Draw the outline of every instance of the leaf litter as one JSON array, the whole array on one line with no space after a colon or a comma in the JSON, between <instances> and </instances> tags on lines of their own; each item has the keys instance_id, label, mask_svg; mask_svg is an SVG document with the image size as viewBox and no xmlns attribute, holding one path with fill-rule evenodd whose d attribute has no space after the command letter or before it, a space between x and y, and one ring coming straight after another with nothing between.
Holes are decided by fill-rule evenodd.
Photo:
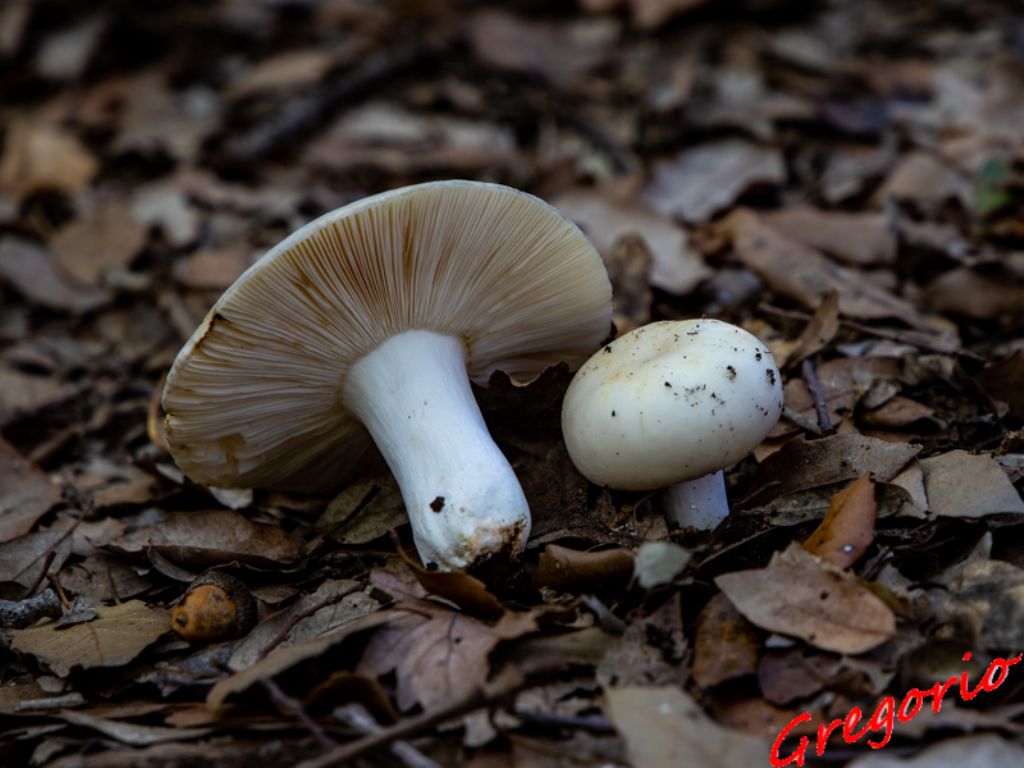
<instances>
[{"instance_id":1,"label":"leaf litter","mask_svg":"<svg viewBox=\"0 0 1024 768\"><path fill-rule=\"evenodd\" d=\"M952 9L948 4L762 2L726 8L699 0L584 0L537 9L532 4L209 3L144 9L103 2L84 10L53 0L0 8L0 549L3 661L0 762L56 765L166 764L565 766L571 764L741 766L763 764L772 738L799 711L819 723L963 670L967 650L979 665L1024 651L1024 402L1023 71L1019 7L1004 0ZM493 434L515 468L534 513L533 534L521 561L491 563L473 574L430 572L416 560L400 493L379 465L331 498L196 486L173 467L159 432L161 378L218 293L270 246L313 217L359 197L414 182L455 176L497 181L526 189L557 205L592 238L614 282L616 333L658 319L716 316L750 329L778 356L787 410L767 441L725 473L733 514L713 532L668 531L654 496L595 488L574 470L560 437L559 407L571 375L564 365L519 388L500 372L475 392ZM899 725L887 750L829 743L830 765L1019 765L1021 685L1016 667L999 691ZM171 634L169 612L207 568L225 569L255 598L258 623L248 634L205 647Z\"/></svg>"}]
</instances>

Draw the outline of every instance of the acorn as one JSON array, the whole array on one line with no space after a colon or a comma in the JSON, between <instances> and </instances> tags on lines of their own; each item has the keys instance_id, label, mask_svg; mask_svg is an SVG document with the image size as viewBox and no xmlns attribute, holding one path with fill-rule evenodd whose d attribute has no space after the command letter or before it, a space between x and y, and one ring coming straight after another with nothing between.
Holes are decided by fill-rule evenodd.
<instances>
[{"instance_id":1,"label":"acorn","mask_svg":"<svg viewBox=\"0 0 1024 768\"><path fill-rule=\"evenodd\" d=\"M172 611L172 629L183 639L194 644L206 644L243 636L253 628L257 619L257 607L255 599L240 580L224 572L213 570L200 575L189 586L185 594Z\"/></svg>"}]
</instances>

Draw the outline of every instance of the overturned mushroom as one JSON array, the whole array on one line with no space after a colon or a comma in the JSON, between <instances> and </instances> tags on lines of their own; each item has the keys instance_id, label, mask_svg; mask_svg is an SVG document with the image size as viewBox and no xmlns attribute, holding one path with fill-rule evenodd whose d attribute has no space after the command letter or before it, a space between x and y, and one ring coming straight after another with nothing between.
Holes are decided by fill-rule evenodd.
<instances>
[{"instance_id":1,"label":"overturned mushroom","mask_svg":"<svg viewBox=\"0 0 1024 768\"><path fill-rule=\"evenodd\" d=\"M765 438L782 413L782 386L779 371L769 350L748 332L722 321L703 320L655 322L626 334L599 350L579 369L566 394L562 414L563 435L571 458L582 474L596 484L624 490L667 489L664 499L668 521L679 526L713 528L729 513L722 469L740 459Z\"/></svg>"},{"instance_id":2,"label":"overturned mushroom","mask_svg":"<svg viewBox=\"0 0 1024 768\"><path fill-rule=\"evenodd\" d=\"M176 462L189 477L211 485L318 491L335 489L364 469L379 449L401 487L420 557L445 569L465 567L499 551L519 551L531 526L527 502L510 465L491 439L471 391L470 380L482 385L499 369L521 383L561 360L577 365L601 342L610 327L610 285L600 258L581 232L548 204L509 187L465 181L443 181L407 187L367 198L322 216L298 230L263 256L224 293L173 363L164 393L168 442Z\"/></svg>"}]
</instances>

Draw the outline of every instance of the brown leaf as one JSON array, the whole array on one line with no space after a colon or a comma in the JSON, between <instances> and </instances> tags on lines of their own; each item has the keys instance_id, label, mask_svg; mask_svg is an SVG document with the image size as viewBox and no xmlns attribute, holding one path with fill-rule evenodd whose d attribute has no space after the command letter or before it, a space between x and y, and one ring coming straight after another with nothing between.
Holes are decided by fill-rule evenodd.
<instances>
[{"instance_id":1,"label":"brown leaf","mask_svg":"<svg viewBox=\"0 0 1024 768\"><path fill-rule=\"evenodd\" d=\"M890 609L851 574L824 567L818 560L795 544L784 552L775 555L768 567L724 574L715 578L715 582L749 621L764 629L798 637L817 648L848 654L863 653L883 643L895 634L895 617Z\"/></svg>"},{"instance_id":2,"label":"brown leaf","mask_svg":"<svg viewBox=\"0 0 1024 768\"><path fill-rule=\"evenodd\" d=\"M804 543L804 549L841 568L849 568L862 556L873 539L877 507L874 495L874 487L869 474L865 473L845 489L831 497L827 514L818 527Z\"/></svg>"},{"instance_id":3,"label":"brown leaf","mask_svg":"<svg viewBox=\"0 0 1024 768\"><path fill-rule=\"evenodd\" d=\"M786 237L821 251L845 263L857 266L875 266L893 263L896 255L896 238L887 216L881 213L851 213L836 211L823 211L810 208L793 207L766 214L763 218L766 224Z\"/></svg>"},{"instance_id":4,"label":"brown leaf","mask_svg":"<svg viewBox=\"0 0 1024 768\"><path fill-rule=\"evenodd\" d=\"M802 438L792 440L762 462L751 483L751 493L743 502L744 507L757 506L789 493L853 479L867 472L878 482L888 482L921 450L921 446L904 443L892 443L853 433L841 433L813 441L806 441Z\"/></svg>"},{"instance_id":5,"label":"brown leaf","mask_svg":"<svg viewBox=\"0 0 1024 768\"><path fill-rule=\"evenodd\" d=\"M505 609L494 595L489 592L483 582L473 576L462 571L443 572L439 571L429 571L421 567L400 548L397 551L427 594L432 594L445 598L469 613L486 618L497 618L505 614Z\"/></svg>"},{"instance_id":6,"label":"brown leaf","mask_svg":"<svg viewBox=\"0 0 1024 768\"><path fill-rule=\"evenodd\" d=\"M928 209L935 208L950 199L957 199L969 209L973 208L973 191L969 180L937 157L921 151L916 151L907 154L892 171L876 196L880 199L893 198L912 201L919 206Z\"/></svg>"},{"instance_id":7,"label":"brown leaf","mask_svg":"<svg viewBox=\"0 0 1024 768\"><path fill-rule=\"evenodd\" d=\"M121 743L133 746L146 746L159 743L183 741L200 738L212 732L213 728L178 728L140 724L102 718L86 712L75 712L71 710L62 710L59 717L67 722L102 734Z\"/></svg>"},{"instance_id":8,"label":"brown leaf","mask_svg":"<svg viewBox=\"0 0 1024 768\"><path fill-rule=\"evenodd\" d=\"M316 524L316 529L341 544L364 544L387 534L390 530L408 524L408 517L402 497L392 474L370 476L350 484L331 500Z\"/></svg>"},{"instance_id":9,"label":"brown leaf","mask_svg":"<svg viewBox=\"0 0 1024 768\"><path fill-rule=\"evenodd\" d=\"M809 651L805 648L796 647L790 649L768 650L761 659L757 671L759 685L765 699L775 704L785 705L798 699L809 697L821 691L832 679L840 668L839 657Z\"/></svg>"},{"instance_id":10,"label":"brown leaf","mask_svg":"<svg viewBox=\"0 0 1024 768\"><path fill-rule=\"evenodd\" d=\"M926 289L927 302L935 309L942 312L950 312L978 319L994 319L1002 316L1017 317L1024 313L1024 287L1010 280L991 277L965 266L945 272L929 284Z\"/></svg>"},{"instance_id":11,"label":"brown leaf","mask_svg":"<svg viewBox=\"0 0 1024 768\"><path fill-rule=\"evenodd\" d=\"M686 150L674 159L660 162L655 166L653 178L643 193L645 201L652 209L665 215L678 217L689 223L696 224L705 222L715 214L732 206L743 193L757 184L781 184L786 179L781 155L776 149L760 147L743 141L729 139Z\"/></svg>"},{"instance_id":12,"label":"brown leaf","mask_svg":"<svg viewBox=\"0 0 1024 768\"><path fill-rule=\"evenodd\" d=\"M711 274L698 251L689 245L686 231L667 216L655 214L619 199L613 190L594 190L579 188L564 193L551 200L553 204L581 227L607 262L611 258L615 244L626 235L639 235L646 244L652 257L650 285L678 295L685 295Z\"/></svg>"},{"instance_id":13,"label":"brown leaf","mask_svg":"<svg viewBox=\"0 0 1024 768\"><path fill-rule=\"evenodd\" d=\"M631 551L620 548L591 552L578 551L554 544L548 544L540 556L533 582L539 587L548 587L561 591L576 593L602 593L607 590L622 589L633 575L634 556Z\"/></svg>"},{"instance_id":14,"label":"brown leaf","mask_svg":"<svg viewBox=\"0 0 1024 768\"><path fill-rule=\"evenodd\" d=\"M85 187L97 173L98 162L73 134L53 124L22 117L13 120L8 126L3 154L0 160L0 188L20 199L41 191L52 190L73 193Z\"/></svg>"},{"instance_id":15,"label":"brown leaf","mask_svg":"<svg viewBox=\"0 0 1024 768\"><path fill-rule=\"evenodd\" d=\"M704 768L728 768L762 765L769 750L767 742L757 737L719 725L708 717L691 697L678 687L621 687L605 691L606 707L609 717L625 740L631 765L637 768L670 768L676 766L692 765Z\"/></svg>"},{"instance_id":16,"label":"brown leaf","mask_svg":"<svg viewBox=\"0 0 1024 768\"><path fill-rule=\"evenodd\" d=\"M177 564L195 570L200 570L236 560L243 563L261 567L268 567L295 560L299 555L299 547L277 526L252 522L239 513L225 510L201 512L173 512L160 522L135 530L111 544L111 548L124 553L139 554L152 547L163 556Z\"/></svg>"},{"instance_id":17,"label":"brown leaf","mask_svg":"<svg viewBox=\"0 0 1024 768\"><path fill-rule=\"evenodd\" d=\"M1024 748L1012 741L993 734L981 734L948 739L929 746L910 758L904 759L888 754L872 754L862 756L848 763L847 768L1018 768L1024 761Z\"/></svg>"},{"instance_id":18,"label":"brown leaf","mask_svg":"<svg viewBox=\"0 0 1024 768\"><path fill-rule=\"evenodd\" d=\"M589 19L562 24L528 20L497 10L482 10L469 19L468 30L469 42L477 59L498 69L537 74L560 87L570 86L609 55L618 34L618 25L605 20Z\"/></svg>"},{"instance_id":19,"label":"brown leaf","mask_svg":"<svg viewBox=\"0 0 1024 768\"><path fill-rule=\"evenodd\" d=\"M62 499L61 488L49 480L48 476L21 456L13 446L0 436L0 544L29 533L37 520Z\"/></svg>"},{"instance_id":20,"label":"brown leaf","mask_svg":"<svg viewBox=\"0 0 1024 768\"><path fill-rule=\"evenodd\" d=\"M830 291L821 301L812 318L807 324L793 347L786 356L784 360L780 360L780 366L784 368L791 367L822 350L832 341L839 329L839 301L838 292Z\"/></svg>"},{"instance_id":21,"label":"brown leaf","mask_svg":"<svg viewBox=\"0 0 1024 768\"><path fill-rule=\"evenodd\" d=\"M1017 350L1006 357L989 364L974 379L992 399L1007 403L1009 407L1009 415L1019 421L1024 420L1024 350Z\"/></svg>"},{"instance_id":22,"label":"brown leaf","mask_svg":"<svg viewBox=\"0 0 1024 768\"><path fill-rule=\"evenodd\" d=\"M99 619L74 625L65 629L57 629L53 623L27 629L9 631L12 648L22 653L33 655L60 677L67 677L73 668L119 667L125 665L170 629L169 616L163 609L152 608L137 599L114 606L102 606L97 609Z\"/></svg>"},{"instance_id":23,"label":"brown leaf","mask_svg":"<svg viewBox=\"0 0 1024 768\"><path fill-rule=\"evenodd\" d=\"M214 711L220 710L229 696L243 692L263 680L269 679L303 662L320 656L355 633L367 630L393 620L396 615L394 611L383 610L363 615L319 636L291 645L279 647L251 666L229 677L219 681L210 691L207 697L207 705Z\"/></svg>"},{"instance_id":24,"label":"brown leaf","mask_svg":"<svg viewBox=\"0 0 1024 768\"><path fill-rule=\"evenodd\" d=\"M147 230L123 203L110 201L100 204L95 211L80 217L59 230L50 242L56 261L62 269L74 279L84 284L96 286L101 284L109 270L125 270L146 242Z\"/></svg>"},{"instance_id":25,"label":"brown leaf","mask_svg":"<svg viewBox=\"0 0 1024 768\"><path fill-rule=\"evenodd\" d=\"M336 53L329 51L311 48L299 50L289 50L254 63L240 70L239 75L225 90L225 96L234 99L283 91L295 90L312 85L328 72L337 59Z\"/></svg>"},{"instance_id":26,"label":"brown leaf","mask_svg":"<svg viewBox=\"0 0 1024 768\"><path fill-rule=\"evenodd\" d=\"M56 573L68 557L71 549L71 536L66 532L53 530L30 533L0 544L0 595L6 598L20 599L37 586L48 572Z\"/></svg>"},{"instance_id":27,"label":"brown leaf","mask_svg":"<svg viewBox=\"0 0 1024 768\"><path fill-rule=\"evenodd\" d=\"M924 472L925 489L930 510L934 514L946 517L974 518L1003 512L1024 513L1024 501L998 463L990 455L972 455L962 450L956 450L921 460L920 465Z\"/></svg>"},{"instance_id":28,"label":"brown leaf","mask_svg":"<svg viewBox=\"0 0 1024 768\"><path fill-rule=\"evenodd\" d=\"M709 688L722 682L754 673L757 669L761 643L759 635L723 593L715 595L701 611L698 617L695 632L694 657L692 674L696 683L703 688Z\"/></svg>"},{"instance_id":29,"label":"brown leaf","mask_svg":"<svg viewBox=\"0 0 1024 768\"><path fill-rule=\"evenodd\" d=\"M901 429L921 420L934 416L935 410L915 400L896 395L877 408L867 410L859 415L858 422L866 426L881 429Z\"/></svg>"},{"instance_id":30,"label":"brown leaf","mask_svg":"<svg viewBox=\"0 0 1024 768\"><path fill-rule=\"evenodd\" d=\"M811 309L815 309L830 291L838 291L840 311L845 316L863 319L897 318L914 327L928 329L927 325L912 305L881 287L858 270L836 265L812 248L790 239L772 228L751 211L741 210L730 215L722 225L732 234L735 257L777 292Z\"/></svg>"},{"instance_id":31,"label":"brown leaf","mask_svg":"<svg viewBox=\"0 0 1024 768\"><path fill-rule=\"evenodd\" d=\"M178 283L188 288L222 290L231 285L251 264L253 260L250 248L240 244L235 246L218 249L204 249L197 251L174 265L174 277Z\"/></svg>"},{"instance_id":32,"label":"brown leaf","mask_svg":"<svg viewBox=\"0 0 1024 768\"><path fill-rule=\"evenodd\" d=\"M112 297L109 291L77 284L58 268L50 252L28 241L8 236L0 239L0 276L7 280L30 301L53 309L77 312L86 312L108 302Z\"/></svg>"},{"instance_id":33,"label":"brown leaf","mask_svg":"<svg viewBox=\"0 0 1024 768\"><path fill-rule=\"evenodd\" d=\"M424 600L404 602L394 612L391 621L372 636L356 671L374 677L394 671L396 678L398 707L405 712L418 703L428 710L446 702L457 701L477 690L486 682L490 671L489 655L500 642L526 634L536 628L536 620L529 614L506 613L492 626L437 604Z\"/></svg>"}]
</instances>

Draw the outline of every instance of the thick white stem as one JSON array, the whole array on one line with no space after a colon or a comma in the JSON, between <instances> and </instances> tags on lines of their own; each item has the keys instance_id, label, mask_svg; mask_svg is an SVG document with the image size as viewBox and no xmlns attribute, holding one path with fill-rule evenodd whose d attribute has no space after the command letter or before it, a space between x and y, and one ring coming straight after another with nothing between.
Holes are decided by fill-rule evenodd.
<instances>
[{"instance_id":1,"label":"thick white stem","mask_svg":"<svg viewBox=\"0 0 1024 768\"><path fill-rule=\"evenodd\" d=\"M529 535L530 519L527 502L511 466L489 434L470 387L462 344L456 338L422 330L412 330L396 335L361 359L350 371L344 389L343 404L366 425L401 488L420 558L445 570L464 568L500 551L521 552Z\"/></svg>"},{"instance_id":2,"label":"thick white stem","mask_svg":"<svg viewBox=\"0 0 1024 768\"><path fill-rule=\"evenodd\" d=\"M723 471L719 470L690 481L678 483L663 490L661 501L667 521L671 527L690 527L700 530L711 530L719 525L729 512Z\"/></svg>"}]
</instances>

